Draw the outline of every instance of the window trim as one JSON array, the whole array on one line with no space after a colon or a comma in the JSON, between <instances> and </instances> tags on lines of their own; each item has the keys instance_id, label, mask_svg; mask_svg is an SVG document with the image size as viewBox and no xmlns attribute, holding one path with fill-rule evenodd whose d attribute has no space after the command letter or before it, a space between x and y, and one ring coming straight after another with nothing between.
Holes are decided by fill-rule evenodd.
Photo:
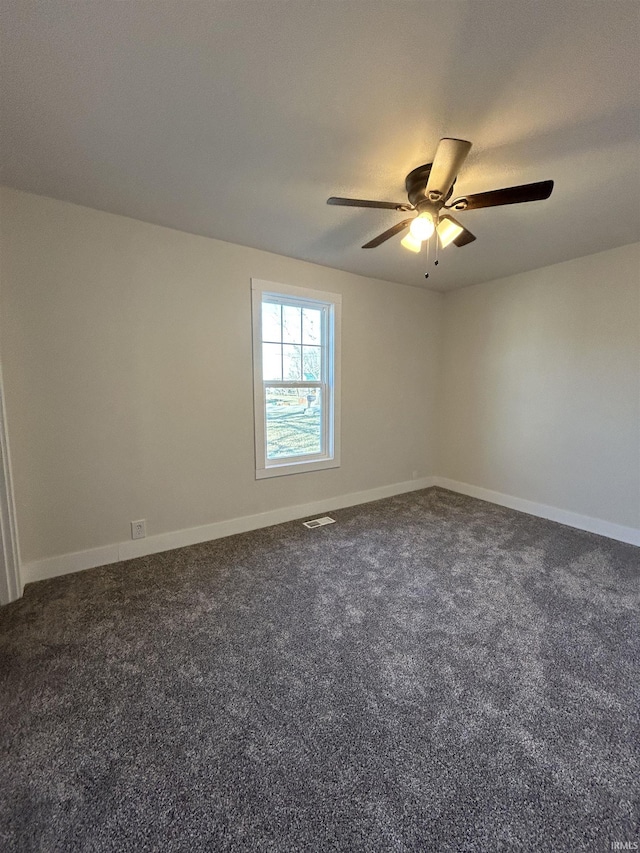
<instances>
[{"instance_id":1,"label":"window trim","mask_svg":"<svg viewBox=\"0 0 640 853\"><path fill-rule=\"evenodd\" d=\"M341 310L342 298L339 294L252 278L252 324L254 399L255 473L256 479L260 479L335 468L340 466L340 402ZM327 389L324 414L327 440L326 453L321 456L292 457L270 462L266 459L265 400L265 386L277 384L276 380L262 380L262 302L265 295L287 300L290 296L292 304L299 299L302 303L317 302L327 307L327 333L328 343L326 351ZM317 386L324 382L300 380L296 387Z\"/></svg>"}]
</instances>

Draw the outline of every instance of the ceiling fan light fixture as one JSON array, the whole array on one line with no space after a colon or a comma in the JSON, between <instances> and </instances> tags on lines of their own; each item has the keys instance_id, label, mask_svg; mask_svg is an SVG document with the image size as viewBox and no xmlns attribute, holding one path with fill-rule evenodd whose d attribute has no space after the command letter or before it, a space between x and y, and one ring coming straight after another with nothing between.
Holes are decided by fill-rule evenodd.
<instances>
[{"instance_id":1,"label":"ceiling fan light fixture","mask_svg":"<svg viewBox=\"0 0 640 853\"><path fill-rule=\"evenodd\" d=\"M452 243L459 248L474 242L477 238L453 217L444 215L445 211L472 210L529 202L548 199L553 191L554 181L548 180L497 189L458 197L448 203L458 178L459 172L472 146L469 141L455 138L444 137L439 142L432 162L419 165L406 175L405 181L408 203L337 197L329 197L327 204L354 207L388 209L405 212L412 211L412 216L398 222L364 244L363 249L375 248L396 235L409 231L401 242L404 248L415 253L419 252L425 243L427 263L429 240L435 232L435 256L434 265L438 265L437 251L440 246L444 248Z\"/></svg>"},{"instance_id":2,"label":"ceiling fan light fixture","mask_svg":"<svg viewBox=\"0 0 640 853\"><path fill-rule=\"evenodd\" d=\"M401 241L401 245L407 249L415 253L420 253L422 246L422 241L417 239L409 232Z\"/></svg>"},{"instance_id":3,"label":"ceiling fan light fixture","mask_svg":"<svg viewBox=\"0 0 640 853\"><path fill-rule=\"evenodd\" d=\"M410 233L416 240L423 241L429 239L434 232L435 228L431 214L425 212L414 218L411 223L410 228Z\"/></svg>"},{"instance_id":4,"label":"ceiling fan light fixture","mask_svg":"<svg viewBox=\"0 0 640 853\"><path fill-rule=\"evenodd\" d=\"M437 227L437 231L442 248L445 248L459 236L464 231L463 227L445 215L440 220Z\"/></svg>"}]
</instances>

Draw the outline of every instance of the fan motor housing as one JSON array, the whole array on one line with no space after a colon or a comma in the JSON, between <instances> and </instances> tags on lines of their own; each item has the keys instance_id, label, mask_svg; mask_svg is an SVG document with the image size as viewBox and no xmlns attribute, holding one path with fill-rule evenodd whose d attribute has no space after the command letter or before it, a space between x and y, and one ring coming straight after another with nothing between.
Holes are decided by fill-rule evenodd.
<instances>
[{"instance_id":1,"label":"fan motor housing","mask_svg":"<svg viewBox=\"0 0 640 853\"><path fill-rule=\"evenodd\" d=\"M433 163L429 163L420 166L410 172L406 177L405 184L409 200L412 205L418 209L424 206L426 202L431 202L426 197L425 192ZM439 201L436 206L440 206L448 200L452 195L455 179L446 196Z\"/></svg>"}]
</instances>

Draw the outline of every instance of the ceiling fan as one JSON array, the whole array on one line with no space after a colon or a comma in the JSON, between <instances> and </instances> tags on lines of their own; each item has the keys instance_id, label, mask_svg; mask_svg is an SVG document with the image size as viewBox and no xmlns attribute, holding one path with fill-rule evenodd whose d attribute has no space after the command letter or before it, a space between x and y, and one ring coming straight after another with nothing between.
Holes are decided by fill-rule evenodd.
<instances>
[{"instance_id":1,"label":"ceiling fan","mask_svg":"<svg viewBox=\"0 0 640 853\"><path fill-rule=\"evenodd\" d=\"M457 176L471 148L471 142L453 138L443 138L439 142L433 162L417 167L406 176L405 182L409 203L402 203L333 197L326 200L329 205L391 209L401 212L416 211L415 217L404 219L363 245L365 249L376 247L390 238L408 228L409 232L401 242L404 247L415 252L420 252L423 242L428 240L435 231L443 248L452 243L459 248L474 241L476 237L449 214L450 210L461 211L548 199L555 183L550 180L505 188L456 198L448 204Z\"/></svg>"}]
</instances>

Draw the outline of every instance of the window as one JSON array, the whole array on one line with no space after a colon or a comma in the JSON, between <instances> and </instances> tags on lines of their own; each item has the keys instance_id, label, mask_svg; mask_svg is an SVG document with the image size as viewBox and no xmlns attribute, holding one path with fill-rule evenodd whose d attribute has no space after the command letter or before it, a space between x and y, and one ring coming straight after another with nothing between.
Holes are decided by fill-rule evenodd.
<instances>
[{"instance_id":1,"label":"window","mask_svg":"<svg viewBox=\"0 0 640 853\"><path fill-rule=\"evenodd\" d=\"M256 479L335 467L339 467L339 340L341 299L340 295L254 280L252 284L254 393L255 409Z\"/></svg>"}]
</instances>

